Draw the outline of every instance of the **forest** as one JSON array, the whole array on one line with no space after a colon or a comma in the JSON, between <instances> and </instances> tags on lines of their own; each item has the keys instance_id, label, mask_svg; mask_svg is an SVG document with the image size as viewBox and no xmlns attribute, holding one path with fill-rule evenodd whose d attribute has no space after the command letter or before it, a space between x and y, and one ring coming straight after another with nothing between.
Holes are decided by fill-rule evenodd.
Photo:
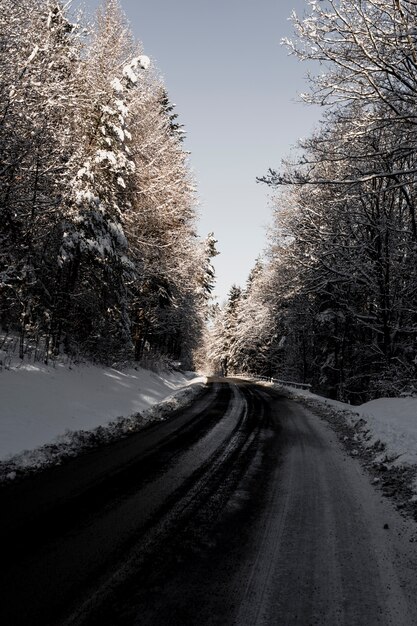
<instances>
[{"instance_id":1,"label":"forest","mask_svg":"<svg viewBox=\"0 0 417 626\"><path fill-rule=\"evenodd\" d=\"M313 66L303 100L323 107L322 121L313 133L301 141L293 156L257 179L273 192L274 205L266 252L258 257L244 288L233 286L224 307L213 306L215 240L212 234L202 241L197 234L197 193L184 143L184 131L158 72L133 36L117 0L105 0L92 23L57 0L0 0L1 56L0 97L0 330L3 343L12 337L20 356L47 361L62 353L107 364L134 360L144 365L176 361L188 369L207 361L213 372L265 376L306 383L325 395L357 404L378 396L399 396L417 391L417 149L417 4L412 0L308 1L304 16L293 14L294 38L283 42L289 53Z\"/></svg>"},{"instance_id":2,"label":"forest","mask_svg":"<svg viewBox=\"0 0 417 626\"><path fill-rule=\"evenodd\" d=\"M210 353L213 363L230 374L243 372L307 383L324 395L357 404L376 397L415 393L417 389L417 220L416 208L417 172L417 3L412 0L327 0L323 2L309 1L304 16L292 15L295 37L284 42L289 52L313 68L303 100L324 107L321 123L312 135L299 143L297 155L258 179L274 191L274 210L267 251L257 260L244 289L234 285L224 308L218 309L213 325Z\"/></svg>"},{"instance_id":3,"label":"forest","mask_svg":"<svg viewBox=\"0 0 417 626\"><path fill-rule=\"evenodd\" d=\"M3 337L17 337L21 359L28 353L46 361L61 353L108 363L132 359L146 363L153 360L178 359L184 367L193 367L193 355L203 334L214 274L210 259L215 252L213 236L199 241L196 232L196 192L183 143L184 133L159 74L132 35L117 0L105 0L92 24L57 0L0 0L1 55L0 84L1 165L0 170L0 324Z\"/></svg>"}]
</instances>

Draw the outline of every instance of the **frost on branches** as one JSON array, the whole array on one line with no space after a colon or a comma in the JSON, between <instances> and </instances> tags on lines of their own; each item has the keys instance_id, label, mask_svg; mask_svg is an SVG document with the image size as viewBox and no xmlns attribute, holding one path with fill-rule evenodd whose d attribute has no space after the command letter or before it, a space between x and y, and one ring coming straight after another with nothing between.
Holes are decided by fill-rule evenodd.
<instances>
[{"instance_id":1,"label":"frost on branches","mask_svg":"<svg viewBox=\"0 0 417 626\"><path fill-rule=\"evenodd\" d=\"M417 279L416 161L417 133L415 112L417 105L417 56L416 3L405 0L365 0L361 2L328 0L308 2L309 12L302 18L293 15L296 38L285 43L300 60L315 62L305 100L325 105L326 111L321 126L313 135L299 143L300 155L296 162L284 162L280 171L271 170L262 180L277 189L269 255L269 265L275 287L266 300L274 320L274 338L268 358L275 360L275 377L312 383L316 389L341 400L359 403L375 397L415 393L417 386L417 296L415 287Z\"/></svg>"},{"instance_id":2,"label":"frost on branches","mask_svg":"<svg viewBox=\"0 0 417 626\"><path fill-rule=\"evenodd\" d=\"M187 358L189 366L204 320L197 281L203 262L195 232L195 197L179 135L170 132L170 114L162 105L161 84L141 46L134 38L116 0L106 0L99 10L94 26L86 30L82 18L68 14L68 6L56 0L0 0L0 26L5 47L0 63L2 169L1 173L0 282L0 324L4 332L19 335L22 359L29 339L41 345L45 360L63 350L76 355L85 355L107 362L134 357L135 351L145 358ZM146 332L140 336L141 350L137 350L137 326L140 319L146 319ZM195 329L184 351L186 326Z\"/></svg>"}]
</instances>

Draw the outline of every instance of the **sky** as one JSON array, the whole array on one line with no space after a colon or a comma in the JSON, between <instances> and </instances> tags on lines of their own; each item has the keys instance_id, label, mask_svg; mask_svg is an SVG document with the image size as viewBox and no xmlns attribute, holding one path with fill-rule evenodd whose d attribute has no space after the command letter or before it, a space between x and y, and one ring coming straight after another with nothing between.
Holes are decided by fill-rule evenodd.
<instances>
[{"instance_id":1,"label":"sky","mask_svg":"<svg viewBox=\"0 0 417 626\"><path fill-rule=\"evenodd\" d=\"M280 42L283 37L292 35L292 26L288 19L293 9L301 15L307 4L302 0L119 0L134 34L143 43L144 51L156 64L163 77L171 101L175 103L180 123L184 124L187 134L185 146L190 152L190 165L196 179L199 198L199 235L203 237L213 230L220 254L214 261L217 277L216 296L223 302L232 284L244 286L250 270L266 245L266 229L271 220L271 191L264 185L256 182L256 177L264 175L269 167L278 168L299 138L308 136L318 122L320 110L298 102L298 93L307 89L304 77L310 68L291 57ZM93 14L100 0L75 0L74 4L83 6L88 14Z\"/></svg>"}]
</instances>

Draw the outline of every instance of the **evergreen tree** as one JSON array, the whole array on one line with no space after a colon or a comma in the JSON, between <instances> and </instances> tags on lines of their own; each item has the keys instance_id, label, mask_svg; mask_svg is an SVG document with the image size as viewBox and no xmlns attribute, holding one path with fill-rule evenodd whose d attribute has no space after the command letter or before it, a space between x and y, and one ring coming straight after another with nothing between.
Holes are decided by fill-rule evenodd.
<instances>
[{"instance_id":1,"label":"evergreen tree","mask_svg":"<svg viewBox=\"0 0 417 626\"><path fill-rule=\"evenodd\" d=\"M157 358L161 355L179 360L191 367L192 354L199 340L202 330L199 284L203 261L195 231L195 193L187 162L188 156L182 146L177 133L172 132L170 117L161 101L161 88L157 85L149 90L149 98L137 103L134 132L138 140L133 150L133 157L136 164L134 209L128 217L127 228L129 241L136 265L140 268L140 274L131 286L133 296L131 311L136 359Z\"/></svg>"},{"instance_id":2,"label":"evergreen tree","mask_svg":"<svg viewBox=\"0 0 417 626\"><path fill-rule=\"evenodd\" d=\"M174 358L191 367L194 353L203 332L213 277L207 251L196 236L195 190L188 166L188 154L181 145L183 134L165 90L133 36L116 0L106 0L89 32L78 22L72 23L61 0L0 1L0 31L3 53L0 59L0 153L2 164L0 171L0 323L6 331L19 333L22 357L30 339L43 346L45 358L62 351L86 355L107 362L131 357L134 344L136 357Z\"/></svg>"},{"instance_id":3,"label":"evergreen tree","mask_svg":"<svg viewBox=\"0 0 417 626\"><path fill-rule=\"evenodd\" d=\"M77 106L76 77L79 59L79 27L70 23L60 2L52 0L39 0L34 4L16 3L0 0L0 20L5 48L1 70L2 111L1 120L2 151L1 190L0 314L2 325L20 332L22 357L26 336L49 335L54 296L54 281L60 225L62 220L66 195L67 169L66 165L71 155L71 134L74 112Z\"/></svg>"}]
</instances>

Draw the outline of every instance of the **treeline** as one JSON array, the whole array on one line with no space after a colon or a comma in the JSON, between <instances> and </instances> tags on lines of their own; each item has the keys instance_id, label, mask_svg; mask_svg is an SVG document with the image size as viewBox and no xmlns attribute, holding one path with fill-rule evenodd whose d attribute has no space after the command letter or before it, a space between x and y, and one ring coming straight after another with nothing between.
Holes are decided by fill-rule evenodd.
<instances>
[{"instance_id":1,"label":"treeline","mask_svg":"<svg viewBox=\"0 0 417 626\"><path fill-rule=\"evenodd\" d=\"M185 367L191 367L193 354L203 332L209 295L214 283L210 257L215 254L213 237L202 243L196 236L196 195L183 144L183 131L160 79L131 32L116 0L105 0L91 28L79 17L68 14L66 5L58 0L0 0L1 57L0 71L0 324L3 331L19 337L21 358L29 341L43 347L44 359L63 351L107 362L125 359L169 358L180 359Z\"/></svg>"},{"instance_id":2,"label":"treeline","mask_svg":"<svg viewBox=\"0 0 417 626\"><path fill-rule=\"evenodd\" d=\"M335 398L359 403L373 397L417 392L417 27L417 4L407 0L331 0L309 3L309 14L301 19L293 16L297 38L287 42L291 52L303 60L319 61L321 74L310 79L310 91L304 99L327 107L318 131L302 142L299 161L283 163L282 172L271 171L261 180L276 189L274 218L269 247L263 263L258 263L245 291L233 289L227 304L215 323L220 330L211 356L218 365L228 359L229 371L246 372L311 383L315 389Z\"/></svg>"}]
</instances>

